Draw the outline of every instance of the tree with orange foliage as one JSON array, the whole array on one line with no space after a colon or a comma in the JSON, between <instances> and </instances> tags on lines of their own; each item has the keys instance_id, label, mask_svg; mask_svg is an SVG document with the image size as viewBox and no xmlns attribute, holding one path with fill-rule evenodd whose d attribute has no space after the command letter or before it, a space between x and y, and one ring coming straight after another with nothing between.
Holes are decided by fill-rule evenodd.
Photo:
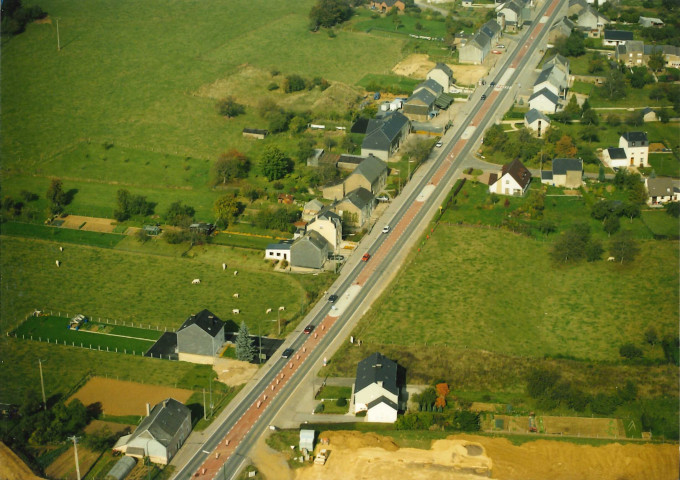
<instances>
[{"instance_id":1,"label":"tree with orange foliage","mask_svg":"<svg viewBox=\"0 0 680 480\"><path fill-rule=\"evenodd\" d=\"M447 383L440 383L436 385L436 389L438 396L443 397L445 398L448 394L450 390Z\"/></svg>"},{"instance_id":2,"label":"tree with orange foliage","mask_svg":"<svg viewBox=\"0 0 680 480\"><path fill-rule=\"evenodd\" d=\"M568 158L573 158L577 153L577 149L573 142L572 138L568 135L564 135L555 145L555 155L559 157Z\"/></svg>"},{"instance_id":3,"label":"tree with orange foliage","mask_svg":"<svg viewBox=\"0 0 680 480\"><path fill-rule=\"evenodd\" d=\"M434 406L437 408L441 407L442 408L446 406L446 402L445 397L439 396L436 400Z\"/></svg>"}]
</instances>

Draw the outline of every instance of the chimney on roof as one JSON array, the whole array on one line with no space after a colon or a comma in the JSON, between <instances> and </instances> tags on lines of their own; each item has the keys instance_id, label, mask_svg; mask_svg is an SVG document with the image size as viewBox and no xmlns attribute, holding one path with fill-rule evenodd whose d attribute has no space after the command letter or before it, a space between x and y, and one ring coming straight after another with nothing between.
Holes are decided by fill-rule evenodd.
<instances>
[{"instance_id":1,"label":"chimney on roof","mask_svg":"<svg viewBox=\"0 0 680 480\"><path fill-rule=\"evenodd\" d=\"M213 319L215 317L213 315L209 315L208 317L209 319Z\"/></svg>"},{"instance_id":2,"label":"chimney on roof","mask_svg":"<svg viewBox=\"0 0 680 480\"><path fill-rule=\"evenodd\" d=\"M381 380L377 382L378 385L381 389L383 386L383 381Z\"/></svg>"},{"instance_id":3,"label":"chimney on roof","mask_svg":"<svg viewBox=\"0 0 680 480\"><path fill-rule=\"evenodd\" d=\"M148 403L146 403L146 415L147 417L150 416L150 404Z\"/></svg>"},{"instance_id":4,"label":"chimney on roof","mask_svg":"<svg viewBox=\"0 0 680 480\"><path fill-rule=\"evenodd\" d=\"M166 407L167 407L168 401L168 399L165 399L163 402L163 406Z\"/></svg>"}]
</instances>

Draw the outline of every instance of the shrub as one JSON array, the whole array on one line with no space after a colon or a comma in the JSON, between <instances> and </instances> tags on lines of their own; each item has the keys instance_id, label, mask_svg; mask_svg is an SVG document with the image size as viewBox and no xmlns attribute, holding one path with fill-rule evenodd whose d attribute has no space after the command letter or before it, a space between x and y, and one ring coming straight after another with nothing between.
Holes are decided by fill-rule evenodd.
<instances>
[{"instance_id":1,"label":"shrub","mask_svg":"<svg viewBox=\"0 0 680 480\"><path fill-rule=\"evenodd\" d=\"M323 413L324 409L324 405L323 403L319 403L314 409L314 413L317 414Z\"/></svg>"},{"instance_id":2,"label":"shrub","mask_svg":"<svg viewBox=\"0 0 680 480\"><path fill-rule=\"evenodd\" d=\"M347 399L341 397L337 399L336 404L339 407L345 407L347 404Z\"/></svg>"},{"instance_id":3,"label":"shrub","mask_svg":"<svg viewBox=\"0 0 680 480\"><path fill-rule=\"evenodd\" d=\"M626 343L620 347L619 352L622 357L629 359L635 359L643 357L643 351L631 343Z\"/></svg>"}]
</instances>

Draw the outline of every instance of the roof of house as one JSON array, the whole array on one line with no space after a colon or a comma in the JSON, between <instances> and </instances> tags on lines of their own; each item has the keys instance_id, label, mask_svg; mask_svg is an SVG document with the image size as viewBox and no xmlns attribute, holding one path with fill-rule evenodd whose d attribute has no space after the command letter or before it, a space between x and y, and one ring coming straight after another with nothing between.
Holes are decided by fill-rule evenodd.
<instances>
[{"instance_id":1,"label":"roof of house","mask_svg":"<svg viewBox=\"0 0 680 480\"><path fill-rule=\"evenodd\" d=\"M549 170L542 170L541 173L541 180L552 180L553 178L553 172Z\"/></svg>"},{"instance_id":2,"label":"roof of house","mask_svg":"<svg viewBox=\"0 0 680 480\"><path fill-rule=\"evenodd\" d=\"M491 38L485 33L481 31L478 31L466 44L463 48L476 47L483 50L486 46L491 44Z\"/></svg>"},{"instance_id":3,"label":"roof of house","mask_svg":"<svg viewBox=\"0 0 680 480\"><path fill-rule=\"evenodd\" d=\"M373 400L367 404L367 409L370 409L369 410L375 406L381 404L379 403L384 403L394 410L398 410L398 406L396 403L384 396L379 396L379 397Z\"/></svg>"},{"instance_id":4,"label":"roof of house","mask_svg":"<svg viewBox=\"0 0 680 480\"><path fill-rule=\"evenodd\" d=\"M506 9L507 9L511 10L517 14L521 13L522 7L512 0L511 0L502 5L502 6L499 11L500 12L501 12Z\"/></svg>"},{"instance_id":5,"label":"roof of house","mask_svg":"<svg viewBox=\"0 0 680 480\"><path fill-rule=\"evenodd\" d=\"M439 62L438 62L432 70L440 70L445 73L448 77L453 78L453 73L450 67L449 68L446 64Z\"/></svg>"},{"instance_id":6,"label":"roof of house","mask_svg":"<svg viewBox=\"0 0 680 480\"><path fill-rule=\"evenodd\" d=\"M355 164L357 165L361 163L366 157L358 155L342 154L338 162L339 163Z\"/></svg>"},{"instance_id":7,"label":"roof of house","mask_svg":"<svg viewBox=\"0 0 680 480\"><path fill-rule=\"evenodd\" d=\"M289 240L284 240L278 243L267 244L266 250L290 250L291 245L293 242Z\"/></svg>"},{"instance_id":8,"label":"roof of house","mask_svg":"<svg viewBox=\"0 0 680 480\"><path fill-rule=\"evenodd\" d=\"M625 150L623 148L615 147L611 147L606 149L610 158L615 160L618 159L626 159L627 157Z\"/></svg>"},{"instance_id":9,"label":"roof of house","mask_svg":"<svg viewBox=\"0 0 680 480\"><path fill-rule=\"evenodd\" d=\"M407 105L411 104L415 104L414 100L418 100L429 107L430 107L435 103L437 96L433 94L427 89L423 88L415 92L406 100L405 104Z\"/></svg>"},{"instance_id":10,"label":"roof of house","mask_svg":"<svg viewBox=\"0 0 680 480\"><path fill-rule=\"evenodd\" d=\"M266 135L270 132L268 130L264 129L244 128L243 129L242 133L246 133L257 134Z\"/></svg>"},{"instance_id":11,"label":"roof of house","mask_svg":"<svg viewBox=\"0 0 680 480\"><path fill-rule=\"evenodd\" d=\"M149 416L145 417L129 438L127 443L148 431L153 437L157 441L166 447L169 446L173 438L187 417L190 417L191 413L190 409L178 401L172 398L169 398L155 405L151 411Z\"/></svg>"},{"instance_id":12,"label":"roof of house","mask_svg":"<svg viewBox=\"0 0 680 480\"><path fill-rule=\"evenodd\" d=\"M629 40L633 40L633 32L628 31L614 30L604 30L604 39L607 40L622 41Z\"/></svg>"},{"instance_id":13,"label":"roof of house","mask_svg":"<svg viewBox=\"0 0 680 480\"><path fill-rule=\"evenodd\" d=\"M651 113L655 113L655 111L650 107L644 107L646 108L642 109L642 114L645 115L646 115L651 112Z\"/></svg>"},{"instance_id":14,"label":"roof of house","mask_svg":"<svg viewBox=\"0 0 680 480\"><path fill-rule=\"evenodd\" d=\"M668 177L659 177L655 178L647 178L646 180L648 193L650 197L653 196L669 196L678 191L678 189L674 186L672 178Z\"/></svg>"},{"instance_id":15,"label":"roof of house","mask_svg":"<svg viewBox=\"0 0 680 480\"><path fill-rule=\"evenodd\" d=\"M483 33L491 39L492 38L500 33L501 29L500 25L494 20L490 20L481 26L479 31Z\"/></svg>"},{"instance_id":16,"label":"roof of house","mask_svg":"<svg viewBox=\"0 0 680 480\"><path fill-rule=\"evenodd\" d=\"M633 131L631 132L625 132L620 136L628 142L646 142L648 141L646 132Z\"/></svg>"},{"instance_id":17,"label":"roof of house","mask_svg":"<svg viewBox=\"0 0 680 480\"><path fill-rule=\"evenodd\" d=\"M373 149L378 149L389 150L393 141L397 138L404 127L409 122L408 118L399 112L394 112L380 120L370 119L367 134L362 143L362 148Z\"/></svg>"},{"instance_id":18,"label":"roof of house","mask_svg":"<svg viewBox=\"0 0 680 480\"><path fill-rule=\"evenodd\" d=\"M547 88L544 88L536 92L530 96L529 101L530 101L541 96L543 96L549 100L553 104L557 105L559 101L559 97Z\"/></svg>"},{"instance_id":19,"label":"roof of house","mask_svg":"<svg viewBox=\"0 0 680 480\"><path fill-rule=\"evenodd\" d=\"M308 232L308 233L297 241L307 241L311 245L315 247L320 250L322 250L328 247L328 243L326 239L319 233L313 230Z\"/></svg>"},{"instance_id":20,"label":"roof of house","mask_svg":"<svg viewBox=\"0 0 680 480\"><path fill-rule=\"evenodd\" d=\"M544 114L536 109L530 109L525 115L525 120L530 124L531 124L540 119L549 124L551 123L551 120Z\"/></svg>"},{"instance_id":21,"label":"roof of house","mask_svg":"<svg viewBox=\"0 0 680 480\"><path fill-rule=\"evenodd\" d=\"M527 168L523 164L519 159L514 159L511 163L503 165L501 173L501 177L507 174L509 175L523 188L527 186L531 180L531 174Z\"/></svg>"},{"instance_id":22,"label":"roof of house","mask_svg":"<svg viewBox=\"0 0 680 480\"><path fill-rule=\"evenodd\" d=\"M553 175L563 175L570 171L577 171L581 172L583 169L582 160L573 158L555 158L552 162L552 171Z\"/></svg>"},{"instance_id":23,"label":"roof of house","mask_svg":"<svg viewBox=\"0 0 680 480\"><path fill-rule=\"evenodd\" d=\"M365 159L353 170L352 175L362 175L371 185L387 171L387 164L373 155L370 155Z\"/></svg>"},{"instance_id":24,"label":"roof of house","mask_svg":"<svg viewBox=\"0 0 680 480\"><path fill-rule=\"evenodd\" d=\"M555 54L555 55L546 60L543 65L543 69L549 68L555 65L560 65L568 69L570 63L568 59L560 54Z\"/></svg>"},{"instance_id":25,"label":"roof of house","mask_svg":"<svg viewBox=\"0 0 680 480\"><path fill-rule=\"evenodd\" d=\"M645 55L650 55L653 53L661 52L665 55L669 55L680 56L680 47L671 45L644 45L643 50Z\"/></svg>"},{"instance_id":26,"label":"roof of house","mask_svg":"<svg viewBox=\"0 0 680 480\"><path fill-rule=\"evenodd\" d=\"M550 30L559 29L568 30L570 33L573 28L574 28L574 24L568 17L564 16L553 25Z\"/></svg>"},{"instance_id":27,"label":"roof of house","mask_svg":"<svg viewBox=\"0 0 680 480\"><path fill-rule=\"evenodd\" d=\"M357 208L362 209L373 201L373 196L371 192L364 188L360 187L348 193L345 197L345 199L357 207Z\"/></svg>"},{"instance_id":28,"label":"roof of house","mask_svg":"<svg viewBox=\"0 0 680 480\"><path fill-rule=\"evenodd\" d=\"M314 198L305 204L303 208L304 210L315 211L317 212L321 210L324 206L324 204L320 201L318 199Z\"/></svg>"},{"instance_id":29,"label":"roof of house","mask_svg":"<svg viewBox=\"0 0 680 480\"><path fill-rule=\"evenodd\" d=\"M189 317L176 332L180 332L190 326L195 324L211 336L214 337L219 333L225 323L206 308L198 313Z\"/></svg>"},{"instance_id":30,"label":"roof of house","mask_svg":"<svg viewBox=\"0 0 680 480\"><path fill-rule=\"evenodd\" d=\"M382 387L394 395L398 395L397 380L397 363L377 352L358 363L355 384L355 393L359 392L368 386L382 381Z\"/></svg>"},{"instance_id":31,"label":"roof of house","mask_svg":"<svg viewBox=\"0 0 680 480\"><path fill-rule=\"evenodd\" d=\"M619 55L624 54L633 53L644 52L646 48L643 41L633 40L627 42L623 45L617 45L617 52Z\"/></svg>"},{"instance_id":32,"label":"roof of house","mask_svg":"<svg viewBox=\"0 0 680 480\"><path fill-rule=\"evenodd\" d=\"M354 123L351 128L350 131L352 133L363 133L361 134L367 133L367 128L369 124L369 118L359 117Z\"/></svg>"},{"instance_id":33,"label":"roof of house","mask_svg":"<svg viewBox=\"0 0 680 480\"><path fill-rule=\"evenodd\" d=\"M414 93L422 89L427 89L435 95L442 93L444 89L439 83L432 79L426 79L426 80L417 85L414 89Z\"/></svg>"},{"instance_id":34,"label":"roof of house","mask_svg":"<svg viewBox=\"0 0 680 480\"><path fill-rule=\"evenodd\" d=\"M327 206L323 209L323 210L319 212L315 219L322 219L336 221L341 221L341 217L331 210L331 207ZM312 222L314 221L313 219Z\"/></svg>"},{"instance_id":35,"label":"roof of house","mask_svg":"<svg viewBox=\"0 0 680 480\"><path fill-rule=\"evenodd\" d=\"M644 23L655 24L659 24L663 25L664 23L661 19L652 17L648 17L640 16L639 19L639 23L644 24Z\"/></svg>"},{"instance_id":36,"label":"roof of house","mask_svg":"<svg viewBox=\"0 0 680 480\"><path fill-rule=\"evenodd\" d=\"M494 172L489 174L488 185L493 185L498 179L498 174Z\"/></svg>"},{"instance_id":37,"label":"roof of house","mask_svg":"<svg viewBox=\"0 0 680 480\"><path fill-rule=\"evenodd\" d=\"M535 86L539 85L547 81L552 85L559 89L560 89L562 84L565 83L565 75L563 75L559 69L554 66L550 67L542 70L535 82L534 85Z\"/></svg>"},{"instance_id":38,"label":"roof of house","mask_svg":"<svg viewBox=\"0 0 680 480\"><path fill-rule=\"evenodd\" d=\"M588 5L585 10L585 12L580 12L579 15L583 15L586 13L588 13L599 19L603 19L605 24L610 22L609 18L595 10L592 6Z\"/></svg>"},{"instance_id":39,"label":"roof of house","mask_svg":"<svg viewBox=\"0 0 680 480\"><path fill-rule=\"evenodd\" d=\"M374 0L375 2L376 3L380 4L384 3L387 7L391 7L395 5L397 2L402 0Z\"/></svg>"}]
</instances>

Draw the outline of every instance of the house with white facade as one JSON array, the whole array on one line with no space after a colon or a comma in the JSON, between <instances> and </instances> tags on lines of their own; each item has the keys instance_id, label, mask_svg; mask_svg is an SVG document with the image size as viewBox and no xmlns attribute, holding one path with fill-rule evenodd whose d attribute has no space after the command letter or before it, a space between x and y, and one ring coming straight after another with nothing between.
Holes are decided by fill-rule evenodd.
<instances>
[{"instance_id":1,"label":"house with white facade","mask_svg":"<svg viewBox=\"0 0 680 480\"><path fill-rule=\"evenodd\" d=\"M540 112L552 114L556 112L559 104L559 96L547 88L544 88L532 94L529 99L529 105L530 109L535 109Z\"/></svg>"},{"instance_id":2,"label":"house with white facade","mask_svg":"<svg viewBox=\"0 0 680 480\"><path fill-rule=\"evenodd\" d=\"M625 149L616 147L610 147L603 150L603 163L604 163L611 168L624 168L628 166L628 161Z\"/></svg>"},{"instance_id":3,"label":"house with white facade","mask_svg":"<svg viewBox=\"0 0 680 480\"><path fill-rule=\"evenodd\" d=\"M536 135L540 138L544 135L546 130L550 126L551 122L550 118L541 112L535 109L530 109L525 115L524 120L524 124L526 128L536 133Z\"/></svg>"},{"instance_id":4,"label":"house with white facade","mask_svg":"<svg viewBox=\"0 0 680 480\"><path fill-rule=\"evenodd\" d=\"M426 79L434 81L442 87L444 93L451 93L450 91L455 81L452 70L446 64L439 62L427 74Z\"/></svg>"},{"instance_id":5,"label":"house with white facade","mask_svg":"<svg viewBox=\"0 0 680 480\"><path fill-rule=\"evenodd\" d=\"M624 148L630 166L649 167L648 158L649 144L646 132L624 132L619 139L619 148Z\"/></svg>"},{"instance_id":6,"label":"house with white facade","mask_svg":"<svg viewBox=\"0 0 680 480\"><path fill-rule=\"evenodd\" d=\"M674 185L674 180L669 177L659 177L655 178L645 178L645 184L648 194L647 204L651 206L660 206L669 202L677 202L680 197L680 188Z\"/></svg>"},{"instance_id":7,"label":"house with white facade","mask_svg":"<svg viewBox=\"0 0 680 480\"><path fill-rule=\"evenodd\" d=\"M503 4L497 11L497 22L502 30L509 32L517 32L522 27L524 19L523 16L523 5L515 0L510 0Z\"/></svg>"},{"instance_id":8,"label":"house with white facade","mask_svg":"<svg viewBox=\"0 0 680 480\"><path fill-rule=\"evenodd\" d=\"M512 162L503 166L500 173L491 173L489 177L489 193L504 195L523 196L528 189L531 182L531 174L518 158Z\"/></svg>"},{"instance_id":9,"label":"house with white facade","mask_svg":"<svg viewBox=\"0 0 680 480\"><path fill-rule=\"evenodd\" d=\"M354 387L354 413L366 411L367 421L371 422L392 423L396 421L399 408L399 396L400 388L397 382L397 363L377 352L358 363L356 377Z\"/></svg>"},{"instance_id":10,"label":"house with white facade","mask_svg":"<svg viewBox=\"0 0 680 480\"><path fill-rule=\"evenodd\" d=\"M589 5L585 9L578 14L578 18L575 24L579 27L591 30L597 30L601 31L611 22L608 18L600 13Z\"/></svg>"},{"instance_id":11,"label":"house with white facade","mask_svg":"<svg viewBox=\"0 0 680 480\"><path fill-rule=\"evenodd\" d=\"M324 237L334 251L340 246L342 239L342 224L341 217L332 211L328 207L323 210L313 219L307 224L307 232L316 231L323 237Z\"/></svg>"},{"instance_id":12,"label":"house with white facade","mask_svg":"<svg viewBox=\"0 0 680 480\"><path fill-rule=\"evenodd\" d=\"M541 171L541 183L559 187L574 188L578 188L582 186L583 163L581 159L569 158L555 158L552 162L552 170Z\"/></svg>"},{"instance_id":13,"label":"house with white facade","mask_svg":"<svg viewBox=\"0 0 680 480\"><path fill-rule=\"evenodd\" d=\"M290 261L290 251L293 240L283 240L277 243L268 244L265 250L265 260L279 260Z\"/></svg>"},{"instance_id":14,"label":"house with white facade","mask_svg":"<svg viewBox=\"0 0 680 480\"><path fill-rule=\"evenodd\" d=\"M633 32L629 31L617 30L604 30L603 45L606 46L612 46L625 45L627 41L633 40Z\"/></svg>"}]
</instances>

